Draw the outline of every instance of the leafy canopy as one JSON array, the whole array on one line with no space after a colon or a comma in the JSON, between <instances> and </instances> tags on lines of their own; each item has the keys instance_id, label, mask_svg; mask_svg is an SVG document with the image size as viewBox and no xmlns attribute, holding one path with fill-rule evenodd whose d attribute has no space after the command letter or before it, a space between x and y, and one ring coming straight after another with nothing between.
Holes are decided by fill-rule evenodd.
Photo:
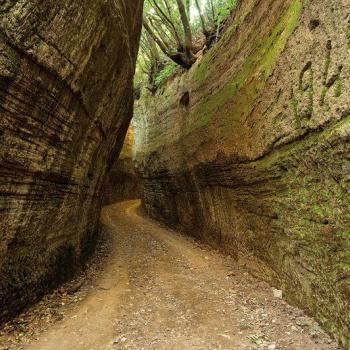
<instances>
[{"instance_id":1,"label":"leafy canopy","mask_svg":"<svg viewBox=\"0 0 350 350\"><path fill-rule=\"evenodd\" d=\"M147 88L153 92L167 80L178 69L188 69L194 64L198 57L200 51L209 49L220 37L225 22L231 12L236 6L237 0L145 0L143 22L143 28L140 52L138 60L136 75L136 84L146 84Z\"/></svg>"}]
</instances>

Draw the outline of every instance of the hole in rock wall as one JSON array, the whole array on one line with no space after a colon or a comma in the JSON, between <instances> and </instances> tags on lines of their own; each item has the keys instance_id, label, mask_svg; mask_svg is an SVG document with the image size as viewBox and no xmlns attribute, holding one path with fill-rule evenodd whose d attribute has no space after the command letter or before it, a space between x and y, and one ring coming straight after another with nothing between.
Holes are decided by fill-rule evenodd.
<instances>
[{"instance_id":1,"label":"hole in rock wall","mask_svg":"<svg viewBox=\"0 0 350 350\"><path fill-rule=\"evenodd\" d=\"M190 102L190 95L188 91L186 91L182 96L180 100L180 105L186 107L188 107Z\"/></svg>"}]
</instances>

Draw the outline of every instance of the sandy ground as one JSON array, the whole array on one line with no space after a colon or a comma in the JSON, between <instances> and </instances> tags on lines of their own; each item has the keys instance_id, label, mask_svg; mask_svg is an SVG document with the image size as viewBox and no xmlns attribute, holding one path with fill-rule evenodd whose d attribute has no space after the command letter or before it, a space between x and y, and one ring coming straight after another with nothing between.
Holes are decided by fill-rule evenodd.
<instances>
[{"instance_id":1,"label":"sandy ground","mask_svg":"<svg viewBox=\"0 0 350 350\"><path fill-rule=\"evenodd\" d=\"M192 240L161 226L157 223L138 214L139 201L130 201L103 208L102 220L112 237L112 249L109 258L97 279L85 288L88 292L81 301L66 308L62 318L49 325L44 331L34 332L29 345L19 342L15 345L6 345L6 332L0 339L4 349L53 350L161 350L224 349L229 350L252 349L277 349L324 350L340 349L319 327L316 322L304 315L302 311L290 306L275 294L267 284L252 277L233 260Z\"/></svg>"}]
</instances>

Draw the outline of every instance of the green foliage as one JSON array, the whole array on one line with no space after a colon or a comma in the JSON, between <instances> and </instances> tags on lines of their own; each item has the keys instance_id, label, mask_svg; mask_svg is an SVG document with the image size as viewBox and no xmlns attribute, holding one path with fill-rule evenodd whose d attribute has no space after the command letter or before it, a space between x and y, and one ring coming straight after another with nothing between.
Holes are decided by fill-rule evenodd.
<instances>
[{"instance_id":1,"label":"green foliage","mask_svg":"<svg viewBox=\"0 0 350 350\"><path fill-rule=\"evenodd\" d=\"M223 21L230 15L231 11L235 8L237 4L237 0L228 0L226 1L219 1L217 7L218 5L217 14L217 23L221 23Z\"/></svg>"},{"instance_id":2,"label":"green foliage","mask_svg":"<svg viewBox=\"0 0 350 350\"><path fill-rule=\"evenodd\" d=\"M153 92L167 80L175 71L176 65L187 69L192 66L196 59L196 54L201 48L210 47L217 42L223 28L223 24L237 4L238 0L145 0L144 11L144 28L141 39L140 48L135 77L135 85L144 87ZM183 16L187 17L190 30L185 31L186 26L183 20ZM185 7L185 12L180 10L178 2L182 2ZM170 60L174 62L166 65L163 70L164 63ZM189 31L192 35L187 35Z\"/></svg>"},{"instance_id":3,"label":"green foliage","mask_svg":"<svg viewBox=\"0 0 350 350\"><path fill-rule=\"evenodd\" d=\"M158 73L155 79L155 86L158 88L164 84L167 80L170 77L174 74L178 66L177 65L175 62L169 62L165 67L165 68Z\"/></svg>"}]
</instances>

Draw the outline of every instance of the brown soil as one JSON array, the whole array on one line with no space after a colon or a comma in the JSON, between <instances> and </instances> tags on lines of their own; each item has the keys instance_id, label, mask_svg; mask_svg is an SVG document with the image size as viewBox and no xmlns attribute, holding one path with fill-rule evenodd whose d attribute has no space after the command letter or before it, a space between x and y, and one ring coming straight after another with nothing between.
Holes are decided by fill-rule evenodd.
<instances>
[{"instance_id":1,"label":"brown soil","mask_svg":"<svg viewBox=\"0 0 350 350\"><path fill-rule=\"evenodd\" d=\"M190 239L168 229L138 214L139 201L130 201L106 207L103 211L102 219L113 238L112 253L96 281L86 281L80 302L72 303L62 311L58 304L56 312L62 315L44 331L40 328L40 322L35 323L31 338L23 333L21 337L5 331L0 338L4 349L52 350L93 350L124 349L135 350L246 349L284 349L331 350L340 348L319 327L316 322L309 318L301 311L290 306L282 299L274 296L273 290L267 284L252 277L233 260ZM18 342L13 342L14 336Z\"/></svg>"}]
</instances>

